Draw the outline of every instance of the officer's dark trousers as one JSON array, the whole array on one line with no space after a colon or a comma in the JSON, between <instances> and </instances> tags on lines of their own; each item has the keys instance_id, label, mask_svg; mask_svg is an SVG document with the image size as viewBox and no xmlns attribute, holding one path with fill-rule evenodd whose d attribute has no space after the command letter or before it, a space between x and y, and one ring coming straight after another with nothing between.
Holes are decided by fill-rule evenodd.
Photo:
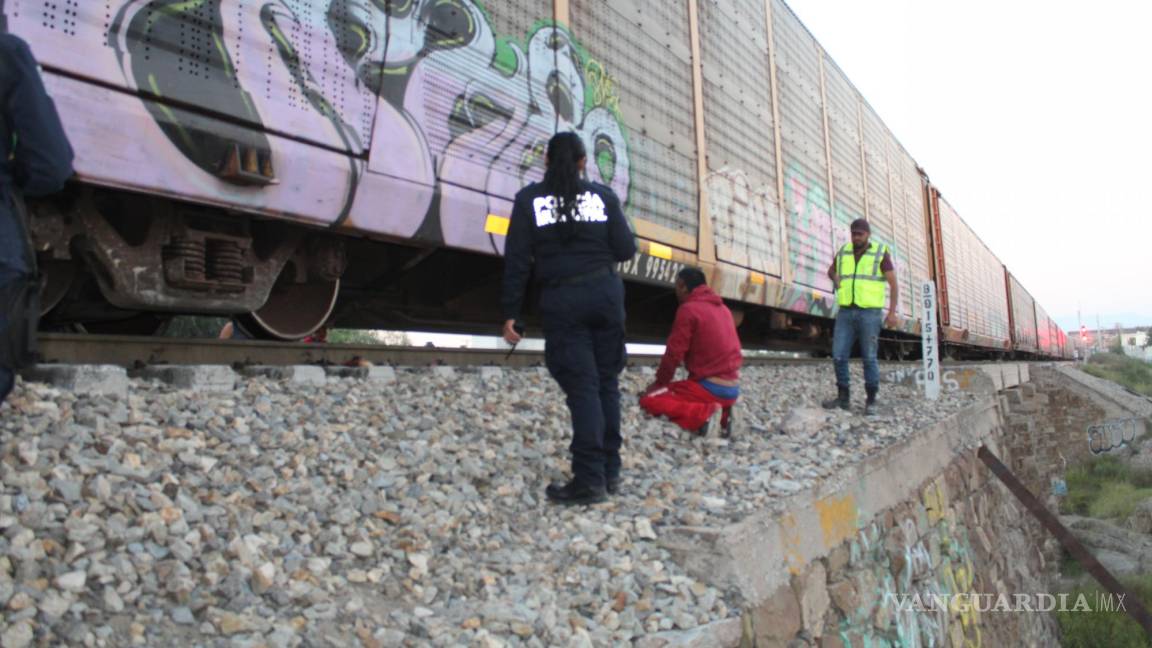
<instances>
[{"instance_id":1,"label":"officer's dark trousers","mask_svg":"<svg viewBox=\"0 0 1152 648\"><path fill-rule=\"evenodd\" d=\"M26 259L26 246L24 230L17 214L8 204L8 199L0 195L0 286L23 278L29 269ZM6 367L0 367L0 403L2 403L14 386L14 372ZM7 335L8 313L0 312L0 336Z\"/></svg>"},{"instance_id":2,"label":"officer's dark trousers","mask_svg":"<svg viewBox=\"0 0 1152 648\"><path fill-rule=\"evenodd\" d=\"M606 274L577 283L544 287L540 301L540 312L545 334L547 367L565 393L572 420L573 438L571 445L573 477L580 484L603 485L606 478L618 477L620 470L620 399L618 377L626 362L625 335L624 289L622 280L616 274Z\"/></svg>"}]
</instances>

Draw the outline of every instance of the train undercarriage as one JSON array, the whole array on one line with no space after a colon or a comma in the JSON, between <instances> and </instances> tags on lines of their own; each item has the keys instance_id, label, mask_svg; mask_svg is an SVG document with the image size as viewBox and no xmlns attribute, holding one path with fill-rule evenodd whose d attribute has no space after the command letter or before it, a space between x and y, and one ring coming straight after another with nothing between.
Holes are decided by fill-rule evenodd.
<instances>
[{"instance_id":1,"label":"train undercarriage","mask_svg":"<svg viewBox=\"0 0 1152 648\"><path fill-rule=\"evenodd\" d=\"M343 328L417 330L494 335L499 329L499 298L502 263L499 258L410 241L379 241L211 207L180 203L165 198L81 185L52 199L32 204L32 231L45 284L42 298L43 324L46 329L143 335L157 334L175 314L232 316L251 337L297 341L326 325ZM823 317L731 302L745 347L829 355L833 322ZM669 283L630 282L628 291L629 339L639 342L663 342L678 306ZM881 357L892 361L919 357L919 338L885 330L881 343ZM943 355L953 357L999 357L1007 355L962 345L949 345ZM533 312L525 318L539 331Z\"/></svg>"}]
</instances>

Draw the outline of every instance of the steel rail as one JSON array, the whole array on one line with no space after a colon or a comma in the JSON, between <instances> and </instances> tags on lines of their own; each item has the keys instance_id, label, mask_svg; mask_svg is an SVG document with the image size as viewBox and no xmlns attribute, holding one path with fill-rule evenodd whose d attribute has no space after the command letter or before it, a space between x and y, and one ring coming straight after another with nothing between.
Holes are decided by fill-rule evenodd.
<instances>
[{"instance_id":1,"label":"steel rail","mask_svg":"<svg viewBox=\"0 0 1152 648\"><path fill-rule=\"evenodd\" d=\"M363 362L379 365L412 366L484 366L527 367L544 365L543 351L518 350L509 355L507 349L479 349L436 347L405 347L380 345L311 343L244 340L195 339L135 336L45 333L39 336L40 362L58 364L106 364L128 367L148 365L352 365ZM749 356L744 363L750 366L770 364L831 364L828 359ZM629 354L629 366L654 366L659 363L660 355Z\"/></svg>"}]
</instances>

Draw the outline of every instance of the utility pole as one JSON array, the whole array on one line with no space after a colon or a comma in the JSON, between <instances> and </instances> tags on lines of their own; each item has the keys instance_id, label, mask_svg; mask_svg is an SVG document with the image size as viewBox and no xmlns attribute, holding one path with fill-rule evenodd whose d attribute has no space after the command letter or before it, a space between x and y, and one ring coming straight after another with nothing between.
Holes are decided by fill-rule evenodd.
<instances>
[{"instance_id":1,"label":"utility pole","mask_svg":"<svg viewBox=\"0 0 1152 648\"><path fill-rule=\"evenodd\" d=\"M1079 360L1083 361L1086 360L1088 353L1087 341L1084 335L1084 328L1082 323L1081 308L1078 306L1077 316L1078 322L1076 333L1079 339L1079 344L1076 346L1080 349Z\"/></svg>"},{"instance_id":2,"label":"utility pole","mask_svg":"<svg viewBox=\"0 0 1152 648\"><path fill-rule=\"evenodd\" d=\"M1096 352L1102 352L1101 344L1102 330L1100 322L1099 313L1097 313L1096 320L1097 320L1096 341Z\"/></svg>"}]
</instances>

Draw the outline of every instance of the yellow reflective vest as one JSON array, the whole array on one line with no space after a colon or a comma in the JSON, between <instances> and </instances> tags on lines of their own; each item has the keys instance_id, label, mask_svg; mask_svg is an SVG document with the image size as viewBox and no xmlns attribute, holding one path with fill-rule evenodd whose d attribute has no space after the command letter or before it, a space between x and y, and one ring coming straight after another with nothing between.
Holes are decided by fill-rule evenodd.
<instances>
[{"instance_id":1,"label":"yellow reflective vest","mask_svg":"<svg viewBox=\"0 0 1152 648\"><path fill-rule=\"evenodd\" d=\"M850 241L839 251L837 268L840 276L840 284L837 294L838 305L842 307L853 305L862 308L884 308L886 280L881 269L881 263L888 250L886 245L870 242L868 250L857 261Z\"/></svg>"}]
</instances>

